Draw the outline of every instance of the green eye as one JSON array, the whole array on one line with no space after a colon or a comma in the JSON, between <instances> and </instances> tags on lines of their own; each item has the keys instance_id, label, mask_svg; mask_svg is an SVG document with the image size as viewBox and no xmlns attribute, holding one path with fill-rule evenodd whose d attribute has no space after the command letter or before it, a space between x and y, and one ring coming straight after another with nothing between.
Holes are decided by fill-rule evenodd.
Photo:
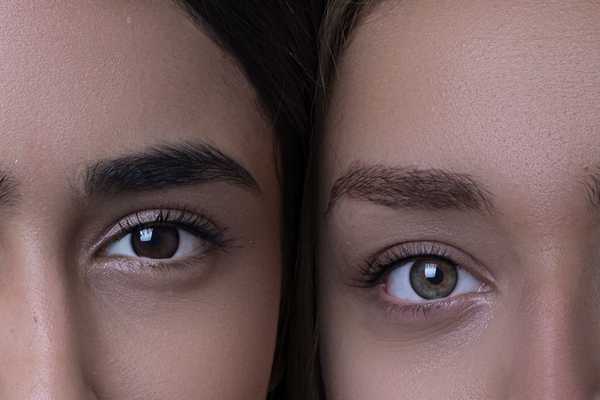
<instances>
[{"instance_id":1,"label":"green eye","mask_svg":"<svg viewBox=\"0 0 600 400\"><path fill-rule=\"evenodd\" d=\"M461 294L477 292L484 284L460 266L445 258L427 255L415 257L398 262L387 275L385 283L385 289L388 295L404 302L420 303L437 300Z\"/></svg>"},{"instance_id":2,"label":"green eye","mask_svg":"<svg viewBox=\"0 0 600 400\"><path fill-rule=\"evenodd\" d=\"M413 290L423 299L430 300L448 297L453 292L457 285L458 281L458 271L456 266L442 259L417 259L410 268L410 284Z\"/></svg>"}]
</instances>

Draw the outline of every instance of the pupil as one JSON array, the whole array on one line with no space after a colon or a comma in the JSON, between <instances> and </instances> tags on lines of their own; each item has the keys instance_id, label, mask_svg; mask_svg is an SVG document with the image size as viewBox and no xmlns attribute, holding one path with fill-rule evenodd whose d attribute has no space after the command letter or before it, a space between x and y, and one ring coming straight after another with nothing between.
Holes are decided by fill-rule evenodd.
<instances>
[{"instance_id":1,"label":"pupil","mask_svg":"<svg viewBox=\"0 0 600 400\"><path fill-rule=\"evenodd\" d=\"M433 264L426 264L424 270L425 278L426 276L427 281L433 285L438 285L442 283L444 279L444 274L442 270L435 265Z\"/></svg>"},{"instance_id":2,"label":"pupil","mask_svg":"<svg viewBox=\"0 0 600 400\"><path fill-rule=\"evenodd\" d=\"M456 287L458 280L458 271L455 265L443 259L421 258L417 258L411 268L409 274L410 283L413 290L423 299L430 300L444 298L450 296Z\"/></svg>"},{"instance_id":3,"label":"pupil","mask_svg":"<svg viewBox=\"0 0 600 400\"><path fill-rule=\"evenodd\" d=\"M134 251L137 256L148 258L159 259L171 258L176 253L179 246L179 238L178 229L171 227L147 227L136 231L132 234L131 243Z\"/></svg>"}]
</instances>

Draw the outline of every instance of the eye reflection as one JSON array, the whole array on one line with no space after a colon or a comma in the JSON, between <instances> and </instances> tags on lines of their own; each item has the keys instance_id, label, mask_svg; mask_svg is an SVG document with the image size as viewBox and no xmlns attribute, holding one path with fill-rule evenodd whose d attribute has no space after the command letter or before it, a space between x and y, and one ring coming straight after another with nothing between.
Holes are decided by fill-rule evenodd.
<instances>
[{"instance_id":1,"label":"eye reflection","mask_svg":"<svg viewBox=\"0 0 600 400\"><path fill-rule=\"evenodd\" d=\"M453 292L457 284L458 278L458 274L456 266L444 260L428 259L416 260L410 269L410 283L413 290L421 297L428 300L447 297Z\"/></svg>"},{"instance_id":2,"label":"eye reflection","mask_svg":"<svg viewBox=\"0 0 600 400\"><path fill-rule=\"evenodd\" d=\"M388 275L386 282L386 291L389 295L398 299L416 303L446 298L450 296L478 291L483 283L471 274L450 261L442 258L432 257L417 257L398 264Z\"/></svg>"}]
</instances>

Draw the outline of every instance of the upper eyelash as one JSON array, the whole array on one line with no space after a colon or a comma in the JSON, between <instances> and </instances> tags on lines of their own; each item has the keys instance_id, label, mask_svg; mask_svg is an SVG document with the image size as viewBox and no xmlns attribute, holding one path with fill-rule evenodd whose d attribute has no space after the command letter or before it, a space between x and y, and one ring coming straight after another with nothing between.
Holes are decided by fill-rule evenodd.
<instances>
[{"instance_id":1,"label":"upper eyelash","mask_svg":"<svg viewBox=\"0 0 600 400\"><path fill-rule=\"evenodd\" d=\"M127 235L145 227L154 226L158 224L169 225L174 225L182 227L214 245L220 247L224 247L227 242L225 235L227 229L219 227L208 218L183 208L177 209L168 209L150 210L157 214L150 220L145 220L142 215L145 211L139 211L122 219L118 222L119 230L115 235L111 242L118 240Z\"/></svg>"},{"instance_id":2,"label":"upper eyelash","mask_svg":"<svg viewBox=\"0 0 600 400\"><path fill-rule=\"evenodd\" d=\"M413 258L426 256L431 257L436 257L444 259L455 265L459 265L450 257L448 249L435 243L411 242L385 250L384 252L368 258L364 264L359 270L359 277L356 283L358 287L371 288L383 282L385 277L392 269L394 265L401 264Z\"/></svg>"}]
</instances>

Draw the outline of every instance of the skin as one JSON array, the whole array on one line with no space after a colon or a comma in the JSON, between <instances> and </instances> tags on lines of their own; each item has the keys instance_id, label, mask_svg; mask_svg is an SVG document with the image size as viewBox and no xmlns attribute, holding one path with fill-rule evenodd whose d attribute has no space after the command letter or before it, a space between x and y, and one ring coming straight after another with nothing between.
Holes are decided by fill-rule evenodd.
<instances>
[{"instance_id":1,"label":"skin","mask_svg":"<svg viewBox=\"0 0 600 400\"><path fill-rule=\"evenodd\" d=\"M600 268L600 221L592 176L598 173L600 138L600 24L600 5L591 1L409 1L381 3L361 21L341 59L326 126L321 161L321 221L318 252L321 359L327 399L566 399L600 399ZM432 309L429 313L401 312L395 299L386 296L386 282L368 289L351 284L360 276L358 270L368 256L409 241L443 243L455 259L486 283L486 290L462 296L462 307ZM484 187L496 210L491 213L469 210L385 206L356 196L343 196L325 213L331 189L354 163L426 170L433 168L467 175Z\"/></svg>"},{"instance_id":2,"label":"skin","mask_svg":"<svg viewBox=\"0 0 600 400\"><path fill-rule=\"evenodd\" d=\"M0 171L11 178L12 192L0 206L0 246L3 256L0 265L0 399L258 399L266 396L275 342L279 297L280 264L279 243L279 191L273 152L273 133L257 104L256 94L231 56L223 52L181 9L169 1L118 1L84 2L68 0L43 4L25 1L4 2L0 8L0 55L5 62L0 67ZM158 190L96 194L84 192L85 171L95 163L148 151L152 146L207 143L242 165L256 181L257 189L222 181L173 186ZM160 269L146 259L100 255L99 248L112 240L107 233L118 229L119 220L140 212L164 208L189 211L192 215L209 218L225 230L226 245L174 262L166 261Z\"/></svg>"}]
</instances>

